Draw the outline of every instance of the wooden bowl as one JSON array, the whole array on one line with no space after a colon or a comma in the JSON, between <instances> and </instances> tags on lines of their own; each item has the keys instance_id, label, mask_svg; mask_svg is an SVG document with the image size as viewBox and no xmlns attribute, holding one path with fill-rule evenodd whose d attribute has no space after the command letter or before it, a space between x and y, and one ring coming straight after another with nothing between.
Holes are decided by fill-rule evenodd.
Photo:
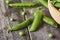
<instances>
[{"instance_id":1,"label":"wooden bowl","mask_svg":"<svg viewBox=\"0 0 60 40\"><path fill-rule=\"evenodd\" d=\"M54 20L60 25L60 11L55 8L51 3L50 0L48 0L48 8L51 15Z\"/></svg>"}]
</instances>

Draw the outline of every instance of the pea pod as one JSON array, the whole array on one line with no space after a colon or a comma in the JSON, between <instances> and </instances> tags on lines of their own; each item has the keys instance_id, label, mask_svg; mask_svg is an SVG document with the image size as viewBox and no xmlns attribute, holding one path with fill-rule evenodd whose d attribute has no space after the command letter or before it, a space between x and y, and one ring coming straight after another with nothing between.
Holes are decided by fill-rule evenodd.
<instances>
[{"instance_id":1,"label":"pea pod","mask_svg":"<svg viewBox=\"0 0 60 40\"><path fill-rule=\"evenodd\" d=\"M59 27L58 26L56 22L52 19L46 16L43 16L43 21L55 28Z\"/></svg>"},{"instance_id":2,"label":"pea pod","mask_svg":"<svg viewBox=\"0 0 60 40\"><path fill-rule=\"evenodd\" d=\"M32 19L28 18L27 20L19 24L15 25L10 28L7 29L8 32L17 30L25 28L32 23Z\"/></svg>"},{"instance_id":3,"label":"pea pod","mask_svg":"<svg viewBox=\"0 0 60 40\"><path fill-rule=\"evenodd\" d=\"M49 0L39 0L39 2L45 6L47 9L48 7L48 2L47 1Z\"/></svg>"},{"instance_id":4,"label":"pea pod","mask_svg":"<svg viewBox=\"0 0 60 40\"><path fill-rule=\"evenodd\" d=\"M23 3L19 3L9 4L10 7L19 8L29 8L36 7L38 3L32 2L21 2Z\"/></svg>"},{"instance_id":5,"label":"pea pod","mask_svg":"<svg viewBox=\"0 0 60 40\"><path fill-rule=\"evenodd\" d=\"M43 16L42 20L46 23L50 25L55 28L58 28L58 26L56 22L52 19L44 15ZM36 13L34 13L34 16L36 16Z\"/></svg>"},{"instance_id":6,"label":"pea pod","mask_svg":"<svg viewBox=\"0 0 60 40\"><path fill-rule=\"evenodd\" d=\"M36 11L35 14L36 14L31 27L29 30L31 32L33 32L37 30L41 22L42 14L42 10L40 9Z\"/></svg>"}]
</instances>

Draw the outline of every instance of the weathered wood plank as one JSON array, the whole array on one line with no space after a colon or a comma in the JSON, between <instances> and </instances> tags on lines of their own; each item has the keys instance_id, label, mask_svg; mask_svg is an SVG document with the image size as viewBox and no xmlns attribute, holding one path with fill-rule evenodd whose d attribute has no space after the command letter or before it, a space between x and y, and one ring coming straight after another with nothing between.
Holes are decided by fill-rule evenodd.
<instances>
[{"instance_id":1,"label":"weathered wood plank","mask_svg":"<svg viewBox=\"0 0 60 40\"><path fill-rule=\"evenodd\" d=\"M60 28L57 29L51 27L50 25L47 24L44 24L44 22L41 24L41 26L39 26L40 27L39 30L37 30L36 32L27 32L27 29L23 29L23 30L15 31L11 33L11 32L8 34L6 33L6 30L5 27L9 27L22 22L24 19L23 17L21 17L21 15L19 14L19 11L22 11L18 9L10 8L8 13L10 13L10 14L8 14L8 16L6 17L4 15L0 13L0 19L1 19L1 22L0 23L2 24L0 26L1 26L0 32L1 31L1 34L0 34L1 36L0 36L1 37L0 40L30 40L31 37L31 40L60 40ZM27 35L23 37L20 37L18 33L19 31L22 31L25 32ZM52 39L48 38L48 35L49 33L53 33L55 35L55 38ZM24 11L28 11L29 10L31 14L32 13L36 11L36 8L33 8L32 10L34 10L31 12L31 9L24 9ZM44 10L44 14L48 16L51 17L49 14L48 10L45 9L43 9ZM19 19L17 21L11 22L9 20L12 17L12 18ZM31 16L29 13L27 13L28 14L26 17L26 18ZM34 1L34 0L24 0L25 3L26 1ZM13 1L12 2L15 2L16 0ZM28 16L28 15L30 15ZM34 17L32 16L32 17ZM2 18L4 18L2 19ZM28 34L28 33L30 33ZM29 35L29 34L31 34ZM2 36L3 35L3 37ZM29 37L29 36L31 36ZM19 2L19 1L18 1ZM29 29L29 28L28 28Z\"/></svg>"},{"instance_id":2,"label":"weathered wood plank","mask_svg":"<svg viewBox=\"0 0 60 40\"><path fill-rule=\"evenodd\" d=\"M5 14L6 12L5 1L5 0L0 0L0 9L3 11L1 12Z\"/></svg>"},{"instance_id":3,"label":"weathered wood plank","mask_svg":"<svg viewBox=\"0 0 60 40\"><path fill-rule=\"evenodd\" d=\"M1 14L0 16L0 40L4 40L3 32L1 22ZM0 10L0 15L2 12L1 11L1 7Z\"/></svg>"},{"instance_id":4,"label":"weathered wood plank","mask_svg":"<svg viewBox=\"0 0 60 40\"><path fill-rule=\"evenodd\" d=\"M2 13L0 13L1 24L2 26L1 25L2 29L3 34L2 32L3 37L2 38L4 39L0 39L1 40L29 40L29 37L27 29L25 29L21 30L8 33L7 34L6 29L12 26L22 22L24 19L25 18L20 15L21 11L20 9L9 8L9 10L8 8L6 13L7 15L8 16L4 16L4 12L1 10ZM23 31L26 35L22 37L20 37L18 33L21 31ZM10 17L17 19L16 21L12 22L11 23L9 19L12 18ZM13 2L19 2L19 0L13 0ZM2 7L2 6L1 5L1 7ZM4 11L4 8L3 9Z\"/></svg>"}]
</instances>

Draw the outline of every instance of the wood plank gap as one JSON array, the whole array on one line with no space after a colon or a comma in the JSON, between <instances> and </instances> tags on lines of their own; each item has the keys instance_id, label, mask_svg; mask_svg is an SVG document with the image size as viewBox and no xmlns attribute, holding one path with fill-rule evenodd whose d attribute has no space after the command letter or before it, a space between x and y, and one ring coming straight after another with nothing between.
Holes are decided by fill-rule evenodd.
<instances>
[{"instance_id":1,"label":"wood plank gap","mask_svg":"<svg viewBox=\"0 0 60 40\"><path fill-rule=\"evenodd\" d=\"M29 27L28 29L29 25L27 28L29 39L31 40L31 36L29 35L31 35L29 31ZM23 9L24 13L26 11L24 7ZM26 19L26 14L24 17L25 21ZM21 2L24 2L24 0L21 0Z\"/></svg>"}]
</instances>

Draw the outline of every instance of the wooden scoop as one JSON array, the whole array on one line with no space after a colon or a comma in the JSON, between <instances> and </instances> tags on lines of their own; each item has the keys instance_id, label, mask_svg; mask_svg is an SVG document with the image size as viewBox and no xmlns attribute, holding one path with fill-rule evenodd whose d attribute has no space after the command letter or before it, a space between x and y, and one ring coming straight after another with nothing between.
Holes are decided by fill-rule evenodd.
<instances>
[{"instance_id":1,"label":"wooden scoop","mask_svg":"<svg viewBox=\"0 0 60 40\"><path fill-rule=\"evenodd\" d=\"M48 0L48 8L51 15L54 20L60 25L60 11L55 8L51 3L50 0Z\"/></svg>"}]
</instances>

